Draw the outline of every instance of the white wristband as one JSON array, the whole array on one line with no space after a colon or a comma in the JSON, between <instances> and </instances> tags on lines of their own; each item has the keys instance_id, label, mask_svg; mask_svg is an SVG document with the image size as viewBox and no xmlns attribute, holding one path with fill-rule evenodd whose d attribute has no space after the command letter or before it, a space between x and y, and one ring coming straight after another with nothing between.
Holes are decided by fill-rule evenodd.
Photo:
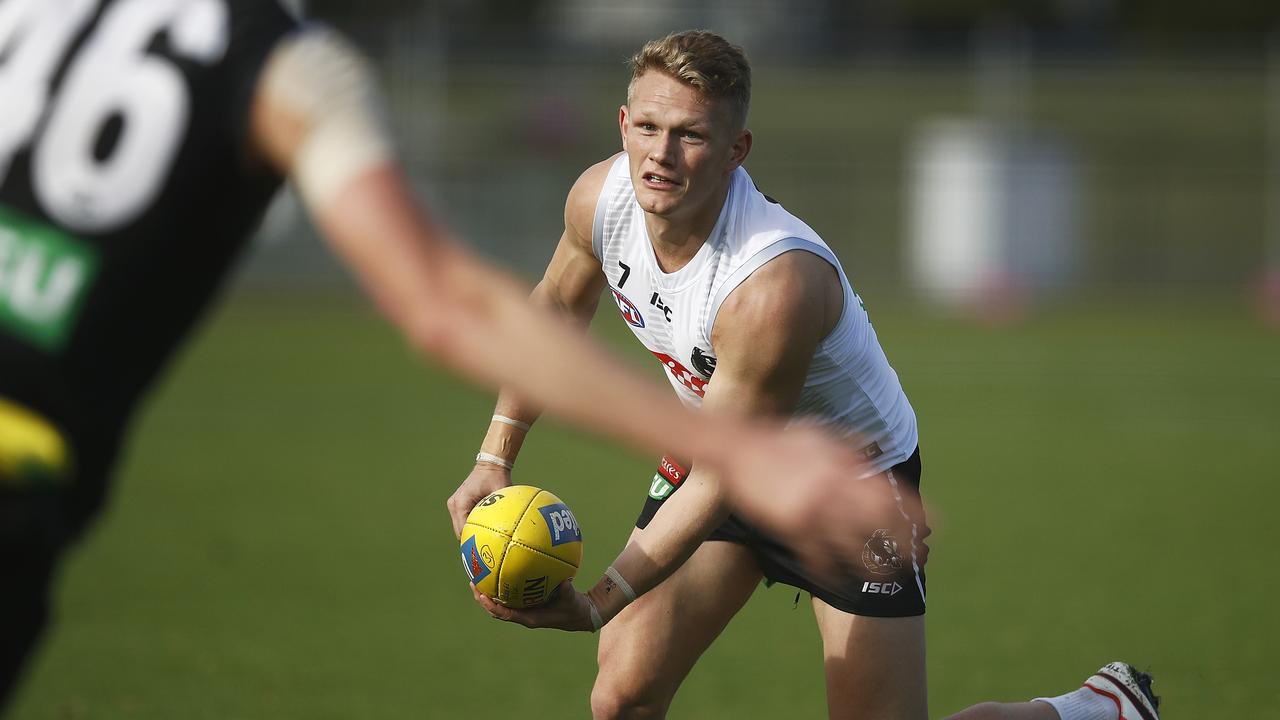
<instances>
[{"instance_id":1,"label":"white wristband","mask_svg":"<svg viewBox=\"0 0 1280 720\"><path fill-rule=\"evenodd\" d=\"M492 422L497 422L515 427L523 431L528 432L531 428L531 424L499 414L492 415Z\"/></svg>"},{"instance_id":2,"label":"white wristband","mask_svg":"<svg viewBox=\"0 0 1280 720\"><path fill-rule=\"evenodd\" d=\"M634 602L637 596L633 589L629 584L614 567L610 566L605 570L605 575L613 581L627 598L629 602Z\"/></svg>"},{"instance_id":3,"label":"white wristband","mask_svg":"<svg viewBox=\"0 0 1280 720\"><path fill-rule=\"evenodd\" d=\"M604 623L598 609L588 596L589 609L590 617L593 628L593 632L599 631L602 627Z\"/></svg>"},{"instance_id":4,"label":"white wristband","mask_svg":"<svg viewBox=\"0 0 1280 720\"><path fill-rule=\"evenodd\" d=\"M478 452L475 458L475 463L483 463L496 465L509 470L515 468L513 463L493 454L482 452Z\"/></svg>"}]
</instances>

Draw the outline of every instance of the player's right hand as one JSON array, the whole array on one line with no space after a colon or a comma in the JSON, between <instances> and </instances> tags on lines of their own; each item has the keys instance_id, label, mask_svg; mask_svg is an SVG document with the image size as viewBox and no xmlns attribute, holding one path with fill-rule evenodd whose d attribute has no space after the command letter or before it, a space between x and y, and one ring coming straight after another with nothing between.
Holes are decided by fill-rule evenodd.
<instances>
[{"instance_id":1,"label":"player's right hand","mask_svg":"<svg viewBox=\"0 0 1280 720\"><path fill-rule=\"evenodd\" d=\"M449 498L446 503L451 519L455 535L460 539L463 527L469 514L479 501L493 492L512 485L510 470L493 464L477 462L472 471Z\"/></svg>"},{"instance_id":2,"label":"player's right hand","mask_svg":"<svg viewBox=\"0 0 1280 720\"><path fill-rule=\"evenodd\" d=\"M591 619L591 602L586 594L577 592L573 587L571 578L559 585L546 603L538 606L521 609L509 608L482 594L472 585L473 597L493 618L522 625L529 628L546 628L567 631L595 632Z\"/></svg>"}]
</instances>

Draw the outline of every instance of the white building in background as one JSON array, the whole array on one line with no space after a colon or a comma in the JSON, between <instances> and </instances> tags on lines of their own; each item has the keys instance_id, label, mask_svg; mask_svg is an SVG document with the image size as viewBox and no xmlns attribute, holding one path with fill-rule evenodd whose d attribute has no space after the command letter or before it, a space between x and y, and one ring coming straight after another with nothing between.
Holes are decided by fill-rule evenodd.
<instances>
[{"instance_id":1,"label":"white building in background","mask_svg":"<svg viewBox=\"0 0 1280 720\"><path fill-rule=\"evenodd\" d=\"M948 119L930 122L917 129L908 157L908 265L913 284L925 297L946 305L998 311L1017 308L993 306L1014 305L1061 289L1073 279L1079 266L1080 224L1079 180L1074 157L1057 143L1001 131L982 120Z\"/></svg>"},{"instance_id":2,"label":"white building in background","mask_svg":"<svg viewBox=\"0 0 1280 720\"><path fill-rule=\"evenodd\" d=\"M1026 29L1018 25L996 24L982 28L976 37L973 77L974 116L922 122L907 150L908 266L914 285L925 297L940 303L990 314L1017 313L1026 302L1064 288L1076 276L1082 242L1079 164L1074 152L1064 143L1033 129L1028 113L1033 84L1031 45Z\"/></svg>"}]
</instances>

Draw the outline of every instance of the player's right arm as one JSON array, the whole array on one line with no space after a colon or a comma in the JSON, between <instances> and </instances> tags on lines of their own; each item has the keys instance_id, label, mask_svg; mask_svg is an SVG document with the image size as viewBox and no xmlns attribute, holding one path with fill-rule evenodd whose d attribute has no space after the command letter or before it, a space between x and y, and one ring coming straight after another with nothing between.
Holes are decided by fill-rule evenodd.
<instances>
[{"instance_id":1,"label":"player's right arm","mask_svg":"<svg viewBox=\"0 0 1280 720\"><path fill-rule=\"evenodd\" d=\"M564 230L541 280L531 293L530 300L535 305L549 310L568 320L572 326L585 329L594 315L606 281L599 261L592 252L592 222L596 203L613 158L586 169L571 189L566 200ZM514 389L504 387L499 394L491 421L479 449L475 466L446 503L455 533L460 536L466 517L474 506L489 493L511 484L512 469L530 427L542 412L536 404L523 399Z\"/></svg>"}]
</instances>

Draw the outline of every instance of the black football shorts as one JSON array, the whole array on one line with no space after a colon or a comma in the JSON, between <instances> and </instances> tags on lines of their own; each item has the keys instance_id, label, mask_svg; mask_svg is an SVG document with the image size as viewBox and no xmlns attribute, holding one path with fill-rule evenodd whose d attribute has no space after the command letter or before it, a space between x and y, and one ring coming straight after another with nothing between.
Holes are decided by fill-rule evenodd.
<instances>
[{"instance_id":1,"label":"black football shorts","mask_svg":"<svg viewBox=\"0 0 1280 720\"><path fill-rule=\"evenodd\" d=\"M907 460L882 473L851 482L886 482L899 491L901 520L892 527L879 528L864 538L862 553L838 580L818 580L803 566L789 548L734 514L708 536L707 541L726 541L744 545L752 551L763 572L767 584L781 583L806 591L835 608L857 615L879 617L902 617L923 615L925 611L925 562L928 552L924 540L930 534L918 496L921 472L920 452L918 446ZM649 487L649 495L636 523L636 528L645 528L667 499L678 490L687 474L687 466L665 456Z\"/></svg>"}]
</instances>

